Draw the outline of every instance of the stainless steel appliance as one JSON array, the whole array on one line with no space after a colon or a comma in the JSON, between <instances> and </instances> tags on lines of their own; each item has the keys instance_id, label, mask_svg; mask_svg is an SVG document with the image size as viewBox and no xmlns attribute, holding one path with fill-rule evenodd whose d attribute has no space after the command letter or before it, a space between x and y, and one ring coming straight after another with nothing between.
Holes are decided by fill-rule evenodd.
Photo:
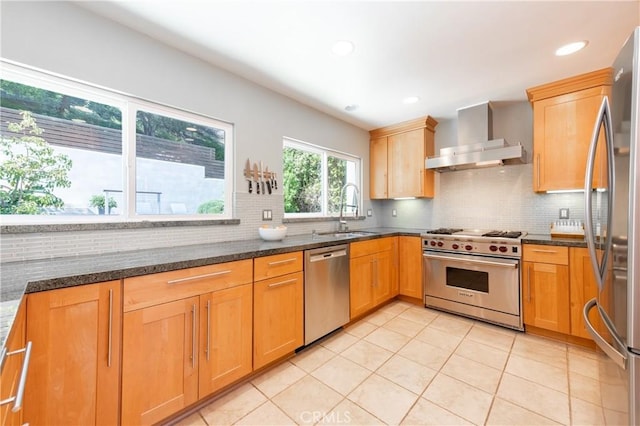
<instances>
[{"instance_id":1,"label":"stainless steel appliance","mask_svg":"<svg viewBox=\"0 0 640 426\"><path fill-rule=\"evenodd\" d=\"M305 292L304 296L305 302L305 345L309 344L349 322L349 245L337 245L305 251Z\"/></svg>"},{"instance_id":2,"label":"stainless steel appliance","mask_svg":"<svg viewBox=\"0 0 640 426\"><path fill-rule=\"evenodd\" d=\"M585 236L598 286L598 296L586 304L583 313L588 330L598 345L607 356L598 368L602 390L604 414L606 423L640 425L640 147L639 143L640 127L639 111L640 93L640 27L635 30L622 49L614 62L614 80L611 99L604 97L594 129L585 179ZM606 188L592 188L592 179L596 171L595 158L600 144L604 144L607 166L600 169L606 178ZM596 321L588 313L595 308L597 312ZM603 130L605 138L598 138Z\"/></svg>"},{"instance_id":3,"label":"stainless steel appliance","mask_svg":"<svg viewBox=\"0 0 640 426\"><path fill-rule=\"evenodd\" d=\"M422 234L423 248L423 287L425 291L425 306L441 309L519 330L523 330L521 310L520 285L521 239L524 233L508 231L487 231L442 228Z\"/></svg>"}]
</instances>

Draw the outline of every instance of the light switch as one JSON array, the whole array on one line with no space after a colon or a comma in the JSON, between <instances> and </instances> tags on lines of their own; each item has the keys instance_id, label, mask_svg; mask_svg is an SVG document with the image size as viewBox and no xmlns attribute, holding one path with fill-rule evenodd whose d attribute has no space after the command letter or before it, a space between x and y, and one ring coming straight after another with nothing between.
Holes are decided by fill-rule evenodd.
<instances>
[{"instance_id":1,"label":"light switch","mask_svg":"<svg viewBox=\"0 0 640 426\"><path fill-rule=\"evenodd\" d=\"M272 219L272 210L270 209L264 209L262 213L262 220L267 221L273 220Z\"/></svg>"},{"instance_id":2,"label":"light switch","mask_svg":"<svg viewBox=\"0 0 640 426\"><path fill-rule=\"evenodd\" d=\"M397 211L396 209L392 209L392 217L396 217L397 215Z\"/></svg>"}]
</instances>

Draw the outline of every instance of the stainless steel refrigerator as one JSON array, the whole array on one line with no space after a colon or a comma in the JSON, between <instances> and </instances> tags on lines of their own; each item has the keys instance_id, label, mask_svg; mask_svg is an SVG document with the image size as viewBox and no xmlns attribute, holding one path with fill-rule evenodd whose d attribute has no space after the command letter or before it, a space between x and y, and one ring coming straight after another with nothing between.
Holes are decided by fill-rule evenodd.
<instances>
[{"instance_id":1,"label":"stainless steel refrigerator","mask_svg":"<svg viewBox=\"0 0 640 426\"><path fill-rule=\"evenodd\" d=\"M594 128L585 179L585 235L598 287L598 296L584 305L583 314L587 328L597 344L606 355L598 365L602 402L606 423L640 425L640 146L639 142L640 126L639 108L640 96L640 26L631 35L618 55L613 65L614 81L610 98L604 97ZM606 184L600 188L593 188L594 173L604 173ZM606 157L606 167L596 167L596 152Z\"/></svg>"}]
</instances>

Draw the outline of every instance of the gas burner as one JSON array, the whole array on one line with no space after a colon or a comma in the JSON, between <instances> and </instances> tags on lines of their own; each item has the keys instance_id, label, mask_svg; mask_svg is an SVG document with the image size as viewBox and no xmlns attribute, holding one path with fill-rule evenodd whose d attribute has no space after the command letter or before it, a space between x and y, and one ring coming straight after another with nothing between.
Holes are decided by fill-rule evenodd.
<instances>
[{"instance_id":1,"label":"gas burner","mask_svg":"<svg viewBox=\"0 0 640 426\"><path fill-rule=\"evenodd\" d=\"M427 231L425 232L428 234L451 235L454 233L463 231L463 229L455 228L438 228L438 229Z\"/></svg>"},{"instance_id":2,"label":"gas burner","mask_svg":"<svg viewBox=\"0 0 640 426\"><path fill-rule=\"evenodd\" d=\"M521 236L523 232L515 231L492 231L485 233L481 236L486 237L493 237L512 238L517 238Z\"/></svg>"}]
</instances>

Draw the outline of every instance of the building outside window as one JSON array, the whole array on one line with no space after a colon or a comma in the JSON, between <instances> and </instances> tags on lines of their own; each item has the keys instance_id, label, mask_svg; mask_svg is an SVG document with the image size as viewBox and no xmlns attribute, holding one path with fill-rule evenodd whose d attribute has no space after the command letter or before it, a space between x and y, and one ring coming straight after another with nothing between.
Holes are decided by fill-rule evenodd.
<instances>
[{"instance_id":1,"label":"building outside window","mask_svg":"<svg viewBox=\"0 0 640 426\"><path fill-rule=\"evenodd\" d=\"M172 108L46 74L3 63L3 74L0 83L1 145L0 158L0 212L7 223L58 223L74 221L85 222L111 220L231 218L233 125L204 116Z\"/></svg>"},{"instance_id":2,"label":"building outside window","mask_svg":"<svg viewBox=\"0 0 640 426\"><path fill-rule=\"evenodd\" d=\"M361 175L360 158L292 139L285 138L283 142L283 162L285 217L310 217L339 216L341 204L345 215L357 216L360 212L361 200L361 194L354 186L360 189ZM345 187L349 183L353 184Z\"/></svg>"}]
</instances>

